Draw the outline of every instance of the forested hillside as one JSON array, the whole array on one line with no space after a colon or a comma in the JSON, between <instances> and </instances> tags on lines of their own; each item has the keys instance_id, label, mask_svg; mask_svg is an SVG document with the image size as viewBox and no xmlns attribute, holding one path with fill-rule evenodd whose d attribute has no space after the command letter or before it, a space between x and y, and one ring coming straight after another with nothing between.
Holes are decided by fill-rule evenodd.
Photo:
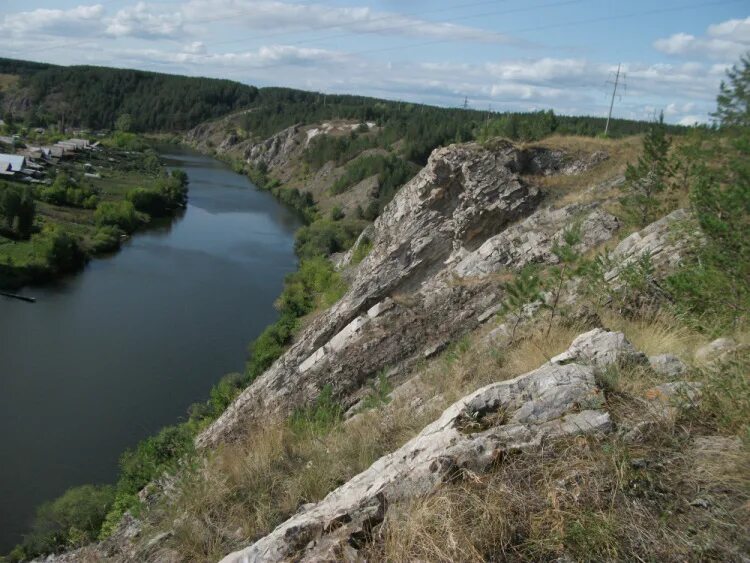
<instances>
[{"instance_id":1,"label":"forested hillside","mask_svg":"<svg viewBox=\"0 0 750 563\"><path fill-rule=\"evenodd\" d=\"M257 88L227 80L171 75L133 70L86 66L67 67L0 59L0 74L17 75L21 78L13 89L0 94L6 116L32 126L63 124L98 129L111 129L120 115L130 114L132 130L140 132L185 129L201 122L249 105L257 96Z\"/></svg>"},{"instance_id":2,"label":"forested hillside","mask_svg":"<svg viewBox=\"0 0 750 563\"><path fill-rule=\"evenodd\" d=\"M599 117L561 116L549 111L525 113L499 113L459 108L445 108L351 95L334 95L283 88L258 88L227 80L172 75L134 70L86 66L62 66L0 58L0 73L21 78L15 86L0 92L0 100L6 119L30 126L61 124L97 129L112 129L119 115L130 114L132 129L137 132L185 130L200 123L240 109L248 109L242 119L243 128L258 138L265 138L293 124L308 124L334 119L346 119L377 123L387 128L391 142L404 137L410 146L409 159L423 162L433 148L443 144L499 135L518 140L536 140L553 133L594 136L603 132L606 119ZM611 136L616 137L641 133L647 129L647 122L616 119L610 125Z\"/></svg>"}]
</instances>

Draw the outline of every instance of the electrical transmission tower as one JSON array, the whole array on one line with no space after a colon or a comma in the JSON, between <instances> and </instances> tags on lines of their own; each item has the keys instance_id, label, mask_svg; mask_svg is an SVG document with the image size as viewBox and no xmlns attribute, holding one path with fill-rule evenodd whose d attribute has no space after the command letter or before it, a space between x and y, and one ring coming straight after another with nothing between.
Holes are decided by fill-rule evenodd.
<instances>
[{"instance_id":1,"label":"electrical transmission tower","mask_svg":"<svg viewBox=\"0 0 750 563\"><path fill-rule=\"evenodd\" d=\"M611 118L615 99L617 95L618 87L622 81L622 88L620 89L625 90L625 83L624 85L625 78L625 74L621 72L621 62L618 66L615 76L614 81L608 80L607 83L609 84L613 84L613 90L607 119L605 127L604 135L607 136ZM621 97L617 98L621 100Z\"/></svg>"},{"instance_id":2,"label":"electrical transmission tower","mask_svg":"<svg viewBox=\"0 0 750 563\"><path fill-rule=\"evenodd\" d=\"M466 96L464 101L463 108L464 109L468 109L468 96Z\"/></svg>"}]
</instances>

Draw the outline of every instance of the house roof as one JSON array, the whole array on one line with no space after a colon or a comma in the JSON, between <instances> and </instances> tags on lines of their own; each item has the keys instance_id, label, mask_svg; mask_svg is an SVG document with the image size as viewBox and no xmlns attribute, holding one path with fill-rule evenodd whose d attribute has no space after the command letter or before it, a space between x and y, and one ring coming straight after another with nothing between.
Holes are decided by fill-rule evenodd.
<instances>
[{"instance_id":1,"label":"house roof","mask_svg":"<svg viewBox=\"0 0 750 563\"><path fill-rule=\"evenodd\" d=\"M7 162L10 164L10 170L14 172L20 171L25 165L25 157L21 155L17 155L5 154L0 153L0 161Z\"/></svg>"}]
</instances>

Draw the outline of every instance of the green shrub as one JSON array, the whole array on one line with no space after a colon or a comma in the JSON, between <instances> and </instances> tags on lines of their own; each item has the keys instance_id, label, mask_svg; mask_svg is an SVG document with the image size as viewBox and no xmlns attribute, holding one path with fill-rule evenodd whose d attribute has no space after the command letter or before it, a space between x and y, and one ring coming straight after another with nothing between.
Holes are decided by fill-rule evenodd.
<instances>
[{"instance_id":1,"label":"green shrub","mask_svg":"<svg viewBox=\"0 0 750 563\"><path fill-rule=\"evenodd\" d=\"M16 556L23 552L23 558L29 558L44 553L54 552L66 547L73 548L96 539L104 519L114 500L114 488L109 486L84 485L70 489L53 501L41 505L37 510L30 532L16 551Z\"/></svg>"},{"instance_id":2,"label":"green shrub","mask_svg":"<svg viewBox=\"0 0 750 563\"><path fill-rule=\"evenodd\" d=\"M361 411L372 409L388 403L390 400L389 395L393 389L387 378L386 370L382 370L371 384L371 388L369 393L360 403L359 408Z\"/></svg>"},{"instance_id":3,"label":"green shrub","mask_svg":"<svg viewBox=\"0 0 750 563\"><path fill-rule=\"evenodd\" d=\"M135 449L126 451L120 458L120 477L117 484L118 492L136 493L150 482L164 473L174 468L178 459L193 452L193 433L187 424L164 427L159 433L140 442Z\"/></svg>"},{"instance_id":4,"label":"green shrub","mask_svg":"<svg viewBox=\"0 0 750 563\"><path fill-rule=\"evenodd\" d=\"M117 227L128 233L133 232L143 220L138 214L134 205L131 201L119 201L117 202L103 202L98 205L94 213L94 219L99 226L112 226Z\"/></svg>"},{"instance_id":5,"label":"green shrub","mask_svg":"<svg viewBox=\"0 0 750 563\"><path fill-rule=\"evenodd\" d=\"M345 214L340 206L337 205L332 208L330 212L330 216L331 220L335 221L339 221L345 217Z\"/></svg>"},{"instance_id":6,"label":"green shrub","mask_svg":"<svg viewBox=\"0 0 750 563\"><path fill-rule=\"evenodd\" d=\"M249 347L250 358L246 368L248 381L252 381L270 367L273 362L283 354L286 346L291 340L297 325L297 319L306 315L317 308L330 306L342 296L346 289L346 285L329 260L320 256L316 256L302 261L297 272L292 273L287 276L282 292L276 302L276 306L281 315L278 321L266 328L256 340Z\"/></svg>"},{"instance_id":7,"label":"green shrub","mask_svg":"<svg viewBox=\"0 0 750 563\"><path fill-rule=\"evenodd\" d=\"M6 228L22 238L28 238L32 232L36 209L31 188L27 187L21 187L4 183L0 183L0 218L4 219Z\"/></svg>"},{"instance_id":8,"label":"green shrub","mask_svg":"<svg viewBox=\"0 0 750 563\"><path fill-rule=\"evenodd\" d=\"M369 254L373 247L373 243L371 242L369 238L363 237L352 253L352 258L351 263L354 265L361 263L364 258Z\"/></svg>"},{"instance_id":9,"label":"green shrub","mask_svg":"<svg viewBox=\"0 0 750 563\"><path fill-rule=\"evenodd\" d=\"M354 220L342 220L338 221L326 220L320 220L299 229L296 235L295 248L297 254L302 260L318 256L327 256L336 252L347 250L355 242L365 225L364 221Z\"/></svg>"},{"instance_id":10,"label":"green shrub","mask_svg":"<svg viewBox=\"0 0 750 563\"><path fill-rule=\"evenodd\" d=\"M152 188L136 188L127 194L128 201L132 203L137 211L145 213L153 217L162 217L170 214L178 207L184 206L187 201L187 177L183 170L174 170L169 174L165 174L159 177Z\"/></svg>"},{"instance_id":11,"label":"green shrub","mask_svg":"<svg viewBox=\"0 0 750 563\"><path fill-rule=\"evenodd\" d=\"M724 325L737 325L747 320L747 313L750 308L750 183L750 130L741 124L747 123L747 93L750 89L750 58L742 57L743 71L735 67L729 71L730 85L722 84L716 115L721 119L721 128L727 136L716 139L704 152L701 162L692 167L691 205L703 236L702 244L697 245L692 255L678 272L667 280L668 287L673 295L676 309L695 318L702 326L707 318L720 328ZM711 161L722 162L719 168L708 166Z\"/></svg>"},{"instance_id":12,"label":"green shrub","mask_svg":"<svg viewBox=\"0 0 750 563\"><path fill-rule=\"evenodd\" d=\"M661 208L660 194L664 192L673 173L673 168L669 158L669 152L671 145L671 140L666 133L666 127L662 113L659 118L652 126L643 140L643 153L638 159L636 165L628 164L625 176L626 181L624 188L626 194L621 200L627 218L639 226L644 227L656 219L659 215Z\"/></svg>"},{"instance_id":13,"label":"green shrub","mask_svg":"<svg viewBox=\"0 0 750 563\"><path fill-rule=\"evenodd\" d=\"M117 495L101 526L98 536L98 540L105 540L115 531L125 512L129 511L132 513L137 512L140 502L137 494L122 493Z\"/></svg>"},{"instance_id":14,"label":"green shrub","mask_svg":"<svg viewBox=\"0 0 750 563\"><path fill-rule=\"evenodd\" d=\"M249 358L246 369L248 381L252 381L264 372L283 353L285 346L291 339L297 324L296 318L290 315L283 315L278 321L265 329L249 346Z\"/></svg>"},{"instance_id":15,"label":"green shrub","mask_svg":"<svg viewBox=\"0 0 750 563\"><path fill-rule=\"evenodd\" d=\"M53 271L61 273L74 271L82 266L85 261L85 255L81 249L76 238L60 228L51 226L40 233L33 235L31 239L35 254L43 259Z\"/></svg>"},{"instance_id":16,"label":"green shrub","mask_svg":"<svg viewBox=\"0 0 750 563\"><path fill-rule=\"evenodd\" d=\"M148 146L144 139L137 135L138 134L122 131L117 131L109 138L105 140L105 144L129 151L134 151L136 152L145 150Z\"/></svg>"},{"instance_id":17,"label":"green shrub","mask_svg":"<svg viewBox=\"0 0 750 563\"><path fill-rule=\"evenodd\" d=\"M104 225L98 228L90 242L90 249L94 254L98 253L111 252L116 250L120 247L121 237L125 234L118 227Z\"/></svg>"}]
</instances>

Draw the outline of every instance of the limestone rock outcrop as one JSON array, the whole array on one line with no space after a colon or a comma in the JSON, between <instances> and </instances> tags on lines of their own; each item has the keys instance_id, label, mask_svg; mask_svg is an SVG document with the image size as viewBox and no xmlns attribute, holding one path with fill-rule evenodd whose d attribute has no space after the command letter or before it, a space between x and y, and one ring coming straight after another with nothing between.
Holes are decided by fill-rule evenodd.
<instances>
[{"instance_id":1,"label":"limestone rock outcrop","mask_svg":"<svg viewBox=\"0 0 750 563\"><path fill-rule=\"evenodd\" d=\"M561 357L575 359L575 363L561 363L555 359L535 370L511 380L488 385L454 403L434 422L398 450L379 459L372 466L332 492L319 503L307 506L268 535L247 548L224 557L223 563L296 560L307 561L332 560L356 560L356 548L384 518L390 504L429 493L446 481L486 470L509 452L520 452L540 445L544 440L611 430L609 414L602 409L603 397L595 382L595 370L613 363L638 357L638 353L621 333L596 330L579 336Z\"/></svg>"},{"instance_id":2,"label":"limestone rock outcrop","mask_svg":"<svg viewBox=\"0 0 750 563\"><path fill-rule=\"evenodd\" d=\"M207 447L228 439L258 417L285 416L294 408L312 402L326 385L346 409L357 402L365 382L385 367L396 373L488 319L485 313L502 300L497 284L486 274L516 270L531 262L552 263L557 259L551 250L574 218L581 217L584 235L579 246L583 252L612 237L619 227L617 219L595 205L572 205L556 210L539 208L543 194L518 173L519 149L507 143L490 150L477 144L448 146L434 151L424 169L399 191L368 233L373 249L349 276L351 287L339 302L312 322L285 354L235 400L225 413L197 438L198 447Z\"/></svg>"}]
</instances>

